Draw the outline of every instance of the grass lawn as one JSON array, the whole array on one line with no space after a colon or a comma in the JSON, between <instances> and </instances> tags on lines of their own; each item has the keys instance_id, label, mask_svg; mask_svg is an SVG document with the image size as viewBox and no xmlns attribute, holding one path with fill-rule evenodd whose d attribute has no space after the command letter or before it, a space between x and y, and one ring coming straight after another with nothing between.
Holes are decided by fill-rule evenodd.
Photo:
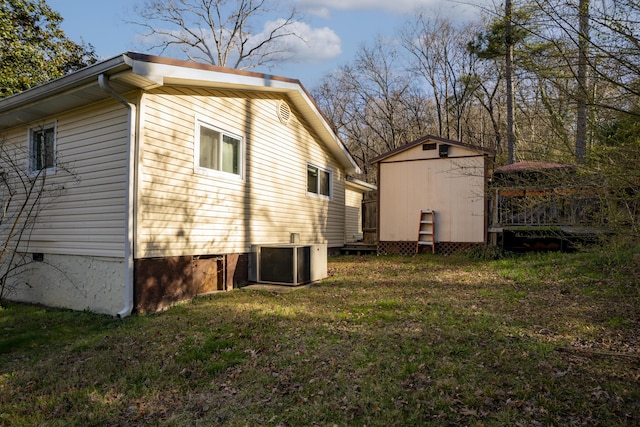
<instances>
[{"instance_id":1,"label":"grass lawn","mask_svg":"<svg viewBox=\"0 0 640 427\"><path fill-rule=\"evenodd\" d=\"M460 256L374 257L334 257L329 262L330 278L315 286L282 292L238 290L200 298L161 314L136 316L120 320L93 314L10 304L0 310L0 426L236 426L379 426L472 425L495 426L640 425L640 267L631 254L551 253L488 261L474 260Z\"/></svg>"}]
</instances>

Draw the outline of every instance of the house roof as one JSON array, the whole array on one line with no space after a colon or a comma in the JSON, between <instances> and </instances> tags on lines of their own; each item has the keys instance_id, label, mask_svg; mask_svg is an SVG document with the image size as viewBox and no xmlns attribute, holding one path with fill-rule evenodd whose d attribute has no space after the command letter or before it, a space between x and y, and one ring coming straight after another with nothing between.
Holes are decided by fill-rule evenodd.
<instances>
[{"instance_id":1,"label":"house roof","mask_svg":"<svg viewBox=\"0 0 640 427\"><path fill-rule=\"evenodd\" d=\"M109 84L117 93L122 94L136 90L147 90L162 86L171 86L176 85L278 93L286 95L291 104L301 113L326 146L348 173L358 173L359 169L355 161L333 130L310 95L298 80L241 70L136 53L129 52L92 65L41 85L0 100L0 130L28 123L72 109L110 98L112 96L99 86L99 76L104 74L109 80Z\"/></svg>"},{"instance_id":2,"label":"house roof","mask_svg":"<svg viewBox=\"0 0 640 427\"><path fill-rule=\"evenodd\" d=\"M413 141L381 155L370 160L371 164L377 163L399 153L429 141L438 142L445 144L456 146L476 151L480 154L493 154L493 151L485 148L476 146L458 141L431 135L427 135Z\"/></svg>"},{"instance_id":3,"label":"house roof","mask_svg":"<svg viewBox=\"0 0 640 427\"><path fill-rule=\"evenodd\" d=\"M353 189L364 192L377 190L377 186L358 179L352 176L348 175L346 177L346 186Z\"/></svg>"}]
</instances>

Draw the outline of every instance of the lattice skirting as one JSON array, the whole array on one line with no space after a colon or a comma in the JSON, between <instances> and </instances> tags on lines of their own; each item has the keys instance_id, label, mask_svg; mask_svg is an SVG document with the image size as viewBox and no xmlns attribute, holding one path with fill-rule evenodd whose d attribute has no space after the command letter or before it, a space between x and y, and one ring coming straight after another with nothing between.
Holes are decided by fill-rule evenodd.
<instances>
[{"instance_id":1,"label":"lattice skirting","mask_svg":"<svg viewBox=\"0 0 640 427\"><path fill-rule=\"evenodd\" d=\"M467 250L472 248L484 246L486 243L461 242L440 242L436 244L436 253L444 255L451 255L461 251Z\"/></svg>"},{"instance_id":2,"label":"lattice skirting","mask_svg":"<svg viewBox=\"0 0 640 427\"><path fill-rule=\"evenodd\" d=\"M416 253L417 241L385 241L383 242L378 242L377 249L378 254L399 255L413 255ZM437 242L435 246L436 254L451 255L457 252L480 246L484 246L484 243L458 242ZM419 252L424 253L422 252L431 253L431 247L429 246L419 246Z\"/></svg>"},{"instance_id":3,"label":"lattice skirting","mask_svg":"<svg viewBox=\"0 0 640 427\"><path fill-rule=\"evenodd\" d=\"M417 241L387 241L385 242L378 242L377 250L378 254L399 255L414 255L416 252Z\"/></svg>"}]
</instances>

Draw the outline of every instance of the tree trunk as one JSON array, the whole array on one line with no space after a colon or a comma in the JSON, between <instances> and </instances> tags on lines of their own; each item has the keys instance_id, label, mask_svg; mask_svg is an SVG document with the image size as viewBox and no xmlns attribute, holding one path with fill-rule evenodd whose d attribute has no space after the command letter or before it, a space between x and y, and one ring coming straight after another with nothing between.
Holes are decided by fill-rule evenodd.
<instances>
[{"instance_id":1,"label":"tree trunk","mask_svg":"<svg viewBox=\"0 0 640 427\"><path fill-rule=\"evenodd\" d=\"M512 4L511 0L505 0L505 38L506 50L505 67L506 89L506 97L507 109L506 113L507 119L507 142L508 164L513 164L515 161L515 147L516 141L515 134L514 113L515 109L514 104L514 90L513 67L513 61L514 43L512 31Z\"/></svg>"},{"instance_id":2,"label":"tree trunk","mask_svg":"<svg viewBox=\"0 0 640 427\"><path fill-rule=\"evenodd\" d=\"M587 139L587 121L589 104L588 59L589 43L590 39L589 32L589 12L590 0L580 0L578 13L579 19L578 50L577 91L577 111L575 151L576 160L581 163L586 155Z\"/></svg>"}]
</instances>

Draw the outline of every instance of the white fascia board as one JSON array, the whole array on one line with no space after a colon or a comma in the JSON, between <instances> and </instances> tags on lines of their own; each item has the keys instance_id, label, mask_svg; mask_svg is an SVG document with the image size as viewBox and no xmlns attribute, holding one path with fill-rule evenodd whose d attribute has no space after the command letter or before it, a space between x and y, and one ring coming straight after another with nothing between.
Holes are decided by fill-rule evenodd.
<instances>
[{"instance_id":1,"label":"white fascia board","mask_svg":"<svg viewBox=\"0 0 640 427\"><path fill-rule=\"evenodd\" d=\"M182 84L182 85L207 86L224 88L228 87L241 89L268 90L272 88L277 91L282 91L293 90L296 85L291 82L286 82L270 79L268 75L258 77L213 70L185 67L179 65L165 64L135 60L131 60L132 71L137 74L145 78L156 82L161 85Z\"/></svg>"}]
</instances>

